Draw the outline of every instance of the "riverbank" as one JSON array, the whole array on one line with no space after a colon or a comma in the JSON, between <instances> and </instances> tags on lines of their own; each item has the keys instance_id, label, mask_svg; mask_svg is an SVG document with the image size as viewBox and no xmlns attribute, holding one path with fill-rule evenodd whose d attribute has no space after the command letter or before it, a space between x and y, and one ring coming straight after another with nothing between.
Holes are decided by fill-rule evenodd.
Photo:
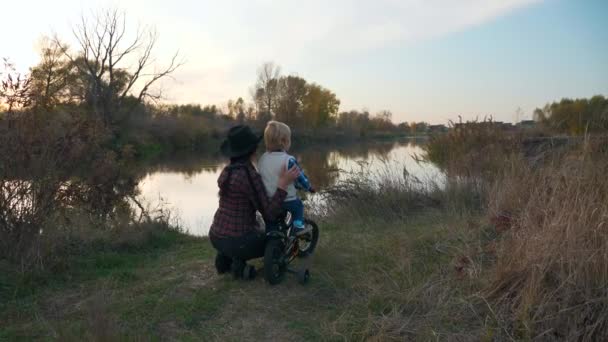
<instances>
[{"instance_id":1,"label":"riverbank","mask_svg":"<svg viewBox=\"0 0 608 342\"><path fill-rule=\"evenodd\" d=\"M462 236L454 234L454 226L465 228L477 220L449 215L433 210L404 219L369 217L365 221L349 220L344 216L321 220L322 237L313 261L311 283L302 287L291 276L278 286L270 287L260 277L252 282L234 281L228 276L216 276L213 266L214 252L206 239L187 236L168 230L156 230L137 247L128 248L108 245L72 259L64 271L38 278L20 279L3 271L0 339L56 339L63 340L152 339L277 340L361 339L370 337L385 338L404 336L431 338L437 334L469 334L470 323L461 320L463 313L475 314L468 309L454 317L454 309L467 309L457 301L465 299L462 295L451 296L474 284L451 271L451 252L462 247ZM410 323L403 327L402 317L410 317Z\"/></svg>"}]
</instances>

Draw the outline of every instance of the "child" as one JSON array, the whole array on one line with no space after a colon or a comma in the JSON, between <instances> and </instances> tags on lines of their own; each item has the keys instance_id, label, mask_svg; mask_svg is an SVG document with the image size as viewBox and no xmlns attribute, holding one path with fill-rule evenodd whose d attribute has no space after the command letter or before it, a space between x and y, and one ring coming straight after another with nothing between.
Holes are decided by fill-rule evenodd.
<instances>
[{"instance_id":1,"label":"child","mask_svg":"<svg viewBox=\"0 0 608 342\"><path fill-rule=\"evenodd\" d=\"M266 151L260 158L258 162L258 168L260 173L268 195L273 196L276 190L279 174L285 165L289 169L294 166L300 168L295 158L287 153L291 144L291 133L290 129L286 124L275 121L269 121L264 132L264 139L266 147ZM287 188L287 195L283 204L283 208L291 213L296 235L300 235L310 232L312 228L304 226L304 209L302 201L297 196L296 188L301 188L314 194L314 190L301 168L300 176Z\"/></svg>"}]
</instances>

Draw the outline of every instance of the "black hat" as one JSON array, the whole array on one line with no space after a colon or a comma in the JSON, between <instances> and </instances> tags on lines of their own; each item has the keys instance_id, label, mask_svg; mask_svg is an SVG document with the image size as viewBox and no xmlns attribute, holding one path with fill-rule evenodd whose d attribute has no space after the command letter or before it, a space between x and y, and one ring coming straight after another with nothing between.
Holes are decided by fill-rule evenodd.
<instances>
[{"instance_id":1,"label":"black hat","mask_svg":"<svg viewBox=\"0 0 608 342\"><path fill-rule=\"evenodd\" d=\"M263 137L255 135L249 126L245 125L238 125L233 127L228 131L227 136L221 146L221 150L222 154L230 158L234 158L246 155L256 149L259 142Z\"/></svg>"}]
</instances>

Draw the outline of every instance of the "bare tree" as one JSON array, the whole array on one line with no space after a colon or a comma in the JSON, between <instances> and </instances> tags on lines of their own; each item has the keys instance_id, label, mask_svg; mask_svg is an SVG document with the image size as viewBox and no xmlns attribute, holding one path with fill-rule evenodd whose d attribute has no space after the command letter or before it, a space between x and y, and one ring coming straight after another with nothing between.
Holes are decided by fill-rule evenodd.
<instances>
[{"instance_id":1,"label":"bare tree","mask_svg":"<svg viewBox=\"0 0 608 342\"><path fill-rule=\"evenodd\" d=\"M253 104L249 104L248 106L247 104L246 115L246 120L251 122L252 121L255 119L256 109L256 108Z\"/></svg>"},{"instance_id":2,"label":"bare tree","mask_svg":"<svg viewBox=\"0 0 608 342\"><path fill-rule=\"evenodd\" d=\"M388 110L381 110L375 115L381 120L387 122L391 122L392 120L392 112Z\"/></svg>"},{"instance_id":3,"label":"bare tree","mask_svg":"<svg viewBox=\"0 0 608 342\"><path fill-rule=\"evenodd\" d=\"M78 44L79 51L73 53L55 36L55 42L78 70L85 77L86 89L86 99L92 106L97 114L101 115L107 125L112 124L112 114L122 107L129 96L136 99L136 103L140 103L146 99L158 100L161 96L160 92L155 93L151 92L151 86L161 79L171 75L183 62L178 60L178 51L174 54L168 66L159 70L153 67L154 58L152 56L158 37L155 30L147 28L138 28L132 37L127 36L126 16L115 9L103 11L89 19L82 16L80 24L74 27L73 32Z\"/></svg>"},{"instance_id":4,"label":"bare tree","mask_svg":"<svg viewBox=\"0 0 608 342\"><path fill-rule=\"evenodd\" d=\"M254 98L255 102L259 104L260 110L268 114L272 114L272 112L275 107L279 94L279 87L280 67L272 62L265 62L258 70L258 75L255 87Z\"/></svg>"},{"instance_id":5,"label":"bare tree","mask_svg":"<svg viewBox=\"0 0 608 342\"><path fill-rule=\"evenodd\" d=\"M6 58L2 58L2 69L0 69L0 109L3 109L7 113L11 113L14 109L28 106L32 102L29 95L31 90L31 79L27 76L17 72L13 64Z\"/></svg>"}]
</instances>

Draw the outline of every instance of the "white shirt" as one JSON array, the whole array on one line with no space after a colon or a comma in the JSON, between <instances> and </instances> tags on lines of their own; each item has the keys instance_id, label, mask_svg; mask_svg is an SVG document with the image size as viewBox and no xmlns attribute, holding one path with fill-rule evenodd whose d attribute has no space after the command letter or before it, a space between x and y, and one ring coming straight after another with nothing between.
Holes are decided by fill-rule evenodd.
<instances>
[{"instance_id":1,"label":"white shirt","mask_svg":"<svg viewBox=\"0 0 608 342\"><path fill-rule=\"evenodd\" d=\"M269 197L273 196L277 189L278 181L282 170L287 167L289 159L293 157L283 151L278 151L276 152L265 152L259 159L257 164L258 170L261 176L266 189L266 191ZM294 183L292 183L286 188L287 195L284 201L289 201L297 199L297 192Z\"/></svg>"}]
</instances>

